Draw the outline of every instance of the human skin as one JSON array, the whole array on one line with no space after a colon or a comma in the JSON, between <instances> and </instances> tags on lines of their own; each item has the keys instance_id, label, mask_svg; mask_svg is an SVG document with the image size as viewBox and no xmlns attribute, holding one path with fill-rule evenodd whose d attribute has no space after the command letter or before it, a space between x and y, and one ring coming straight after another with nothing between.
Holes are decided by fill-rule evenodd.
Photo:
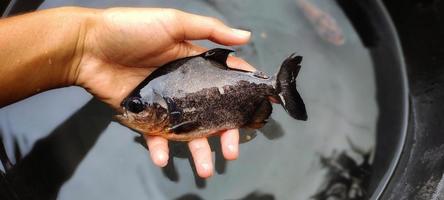
<instances>
[{"instance_id":1,"label":"human skin","mask_svg":"<svg viewBox=\"0 0 444 200\"><path fill-rule=\"evenodd\" d=\"M1 107L50 89L76 85L84 88L90 93L115 109L120 110L120 102L148 75L158 67L172 60L201 53L207 49L191 43L192 40L209 40L224 45L241 45L247 43L251 34L245 31L230 28L219 20L213 18L191 14L172 9L140 8L114 8L102 10L73 7L64 7L30 13L0 20L0 100ZM189 141L188 145L194 161L198 175L205 178L213 174L212 154L206 137ZM168 141L162 137L147 136L146 140L152 160L156 165L163 167L167 164L169 155ZM229 160L238 159L239 133L237 129L223 131L220 135L222 152L225 158ZM240 59L230 56L227 63L231 67L247 70L255 69Z\"/></svg>"}]
</instances>

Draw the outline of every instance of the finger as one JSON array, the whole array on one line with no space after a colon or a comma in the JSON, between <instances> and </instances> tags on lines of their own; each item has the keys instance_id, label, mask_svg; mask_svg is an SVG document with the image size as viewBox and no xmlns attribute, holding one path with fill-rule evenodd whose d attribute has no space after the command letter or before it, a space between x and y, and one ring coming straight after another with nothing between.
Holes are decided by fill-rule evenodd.
<instances>
[{"instance_id":1,"label":"finger","mask_svg":"<svg viewBox=\"0 0 444 200\"><path fill-rule=\"evenodd\" d=\"M256 69L248 63L242 59L234 56L229 56L227 60L227 65L232 68L235 68L250 71L256 71Z\"/></svg>"},{"instance_id":2,"label":"finger","mask_svg":"<svg viewBox=\"0 0 444 200\"><path fill-rule=\"evenodd\" d=\"M212 157L211 150L207 139L205 138L200 138L190 141L188 144L191 153L195 164L196 170L197 172L200 177L205 178L209 177L213 174L213 170Z\"/></svg>"},{"instance_id":3,"label":"finger","mask_svg":"<svg viewBox=\"0 0 444 200\"><path fill-rule=\"evenodd\" d=\"M231 129L222 133L221 138L221 144L222 150L224 157L228 160L234 160L238 158L239 152L239 130L237 129Z\"/></svg>"},{"instance_id":4,"label":"finger","mask_svg":"<svg viewBox=\"0 0 444 200\"><path fill-rule=\"evenodd\" d=\"M169 153L168 146L168 141L164 138L157 136L147 136L145 137L150 153L151 157L155 165L162 167L166 166L168 162Z\"/></svg>"},{"instance_id":5,"label":"finger","mask_svg":"<svg viewBox=\"0 0 444 200\"><path fill-rule=\"evenodd\" d=\"M177 40L195 40L208 39L214 42L225 45L234 45L245 44L251 38L251 33L248 31L238 29L234 29L227 26L221 21L215 18L197 15L176 10L168 10L173 19L176 23L175 26L169 26L169 33Z\"/></svg>"}]
</instances>

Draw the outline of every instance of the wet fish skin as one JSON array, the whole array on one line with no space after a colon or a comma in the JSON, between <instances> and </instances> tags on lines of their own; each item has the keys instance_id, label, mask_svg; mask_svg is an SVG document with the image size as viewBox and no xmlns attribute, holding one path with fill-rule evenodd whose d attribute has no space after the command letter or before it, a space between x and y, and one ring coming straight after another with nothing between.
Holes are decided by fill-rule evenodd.
<instances>
[{"instance_id":1,"label":"wet fish skin","mask_svg":"<svg viewBox=\"0 0 444 200\"><path fill-rule=\"evenodd\" d=\"M210 50L200 55L180 59L169 63L161 67L150 75L140 84L134 90L122 103L125 113L116 117L123 124L145 135L158 135L168 139L185 141L201 137L207 137L223 130L242 127L259 128L263 126L273 110L268 97L279 99L291 116L302 120L306 120L305 106L296 89L295 79L299 70L301 57L289 57L282 65L292 65L281 69L277 77L271 77L262 72L252 72L229 68L226 63L227 56L233 51L219 48ZM285 79L289 80L277 80L276 78Z\"/></svg>"}]
</instances>

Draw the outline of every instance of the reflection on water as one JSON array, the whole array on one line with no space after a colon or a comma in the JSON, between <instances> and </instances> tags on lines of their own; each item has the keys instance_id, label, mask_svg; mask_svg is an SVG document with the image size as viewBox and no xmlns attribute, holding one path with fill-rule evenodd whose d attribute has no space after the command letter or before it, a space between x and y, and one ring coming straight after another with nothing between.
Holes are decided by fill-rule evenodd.
<instances>
[{"instance_id":1,"label":"reflection on water","mask_svg":"<svg viewBox=\"0 0 444 200\"><path fill-rule=\"evenodd\" d=\"M281 125L277 121L272 118L270 118L265 126L260 129L260 131L267 139L272 140L280 138L284 136L284 130Z\"/></svg>"},{"instance_id":2,"label":"reflection on water","mask_svg":"<svg viewBox=\"0 0 444 200\"><path fill-rule=\"evenodd\" d=\"M313 28L322 39L332 44L339 46L343 45L345 42L345 38L342 29L338 25L333 17L308 0L296 0L296 3L308 21L312 24Z\"/></svg>"},{"instance_id":3,"label":"reflection on water","mask_svg":"<svg viewBox=\"0 0 444 200\"><path fill-rule=\"evenodd\" d=\"M53 163L44 177L55 178L52 194L56 191L57 199L173 199L183 196L191 198L212 199L237 199L245 197L252 199L309 199L314 195L319 197L345 185L358 186L356 176L369 176L368 170L358 171L365 165L365 155L359 156L347 139L352 140L355 147L366 150L374 148L376 119L378 114L376 103L374 75L370 57L351 25L334 1L306 0L333 18L347 42L339 46L320 38L312 24L297 5L296 0L271 1L263 0L186 0L112 0L108 1L88 0L46 0L40 8L74 5L93 7L128 6L171 7L195 13L217 17L234 27L240 27L253 31L253 37L248 45L237 47L237 55L247 60L259 69L271 74L276 72L283 59L295 51L304 57L298 83L298 89L305 101L310 118L308 122L295 121L279 106L274 106L272 117L266 126L257 131L243 130L241 137L240 155L238 161L227 161L222 158L219 139L212 137L211 142L215 157L216 175L208 180L198 179L186 144L177 142L170 143L170 161L166 168L160 169L153 165L146 149L134 142L135 133L117 123L109 122L111 113L106 109L98 109L97 114L90 113L74 114L88 102L90 96L78 88L66 88L38 95L19 103L0 110L0 127L3 132L8 155L13 155L13 143L7 142L14 134L25 160L47 138L51 138L50 156L35 160L37 166L46 166L41 163ZM72 126L62 124L74 116L78 121ZM332 163L344 165L338 176ZM46 183L40 177L33 180L44 188ZM366 184L362 184L354 193L363 193ZM209 48L215 45L208 42L199 42ZM348 174L348 179L341 183L343 173ZM323 162L319 162L319 155L332 155L321 158ZM99 132L91 131L88 127L98 128ZM60 137L53 137L55 129ZM71 142L60 142L68 138Z\"/></svg>"},{"instance_id":4,"label":"reflection on water","mask_svg":"<svg viewBox=\"0 0 444 200\"><path fill-rule=\"evenodd\" d=\"M339 153L334 151L331 156L321 156L320 161L322 166L326 171L325 179L317 193L311 199L318 200L361 200L368 199L371 194L366 193L366 189L369 185L372 168L370 160L371 155L370 151L366 152L358 148L351 142L350 146L354 152L348 152L342 151ZM355 159L349 155L351 153L356 154L359 158Z\"/></svg>"}]
</instances>

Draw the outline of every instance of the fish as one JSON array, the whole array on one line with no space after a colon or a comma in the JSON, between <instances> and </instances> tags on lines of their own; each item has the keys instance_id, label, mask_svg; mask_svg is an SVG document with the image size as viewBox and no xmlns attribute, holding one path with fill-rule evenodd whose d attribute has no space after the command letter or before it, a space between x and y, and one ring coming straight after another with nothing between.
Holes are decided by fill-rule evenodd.
<instances>
[{"instance_id":1,"label":"fish","mask_svg":"<svg viewBox=\"0 0 444 200\"><path fill-rule=\"evenodd\" d=\"M330 15L313 4L305 0L296 0L297 5L314 28L319 36L326 41L334 45L339 46L343 45L345 42L345 37L342 30L339 26L334 18Z\"/></svg>"},{"instance_id":2,"label":"fish","mask_svg":"<svg viewBox=\"0 0 444 200\"><path fill-rule=\"evenodd\" d=\"M172 61L158 68L145 78L121 103L122 113L115 116L118 122L146 136L160 136L169 140L180 141L188 141L196 138L209 137L224 130L238 128L245 128L258 129L264 125L272 112L271 98L281 104L290 116L298 120L307 120L307 114L304 102L296 88L296 78L300 70L302 57L293 54L284 60L276 76L270 76L263 72L257 71L252 72L228 67L226 62L229 55L235 51L222 48L215 48L198 55L183 58Z\"/></svg>"}]
</instances>

